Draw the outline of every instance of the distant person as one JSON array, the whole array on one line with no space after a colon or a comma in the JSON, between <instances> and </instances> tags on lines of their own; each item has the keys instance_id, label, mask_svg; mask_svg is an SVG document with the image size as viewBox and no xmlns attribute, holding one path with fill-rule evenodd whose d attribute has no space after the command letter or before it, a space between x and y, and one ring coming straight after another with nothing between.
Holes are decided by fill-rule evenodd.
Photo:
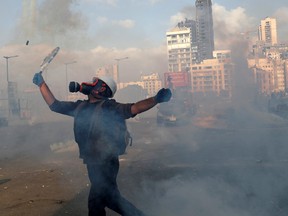
<instances>
[{"instance_id":1,"label":"distant person","mask_svg":"<svg viewBox=\"0 0 288 216\"><path fill-rule=\"evenodd\" d=\"M56 99L43 79L41 71L33 76L33 83L39 86L40 91L45 101L52 111L69 116L74 117L74 132L75 140L79 147L80 157L87 166L88 174L91 184L88 200L88 204L89 216L106 216L105 207L107 207L123 216L144 216L144 214L126 199L122 197L118 189L116 178L119 170L119 152L116 147L119 141L117 138L117 133L113 127L120 121L124 121L129 118L133 118L138 114L153 108L156 104L169 101L171 97L171 90L162 88L155 96L133 103L119 103L112 99L116 91L116 85L113 79L108 77L94 78L92 82L82 83L81 85L76 83L70 83L69 90L73 92L79 91L88 96L88 100L79 100L75 102L69 101L60 101Z\"/></svg>"}]
</instances>

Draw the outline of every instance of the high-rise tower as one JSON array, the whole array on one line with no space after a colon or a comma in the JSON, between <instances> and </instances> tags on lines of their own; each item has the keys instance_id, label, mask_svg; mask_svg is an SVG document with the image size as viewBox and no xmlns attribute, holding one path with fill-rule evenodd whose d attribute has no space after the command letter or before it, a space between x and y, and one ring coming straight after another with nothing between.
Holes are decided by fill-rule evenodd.
<instances>
[{"instance_id":1,"label":"high-rise tower","mask_svg":"<svg viewBox=\"0 0 288 216\"><path fill-rule=\"evenodd\" d=\"M214 45L214 35L213 26L212 5L212 1L210 0L196 0L195 4L196 8L196 23L197 33L198 53L199 61L200 61L207 59L212 59L213 57Z\"/></svg>"},{"instance_id":2,"label":"high-rise tower","mask_svg":"<svg viewBox=\"0 0 288 216\"><path fill-rule=\"evenodd\" d=\"M268 44L273 45L277 44L277 23L275 18L266 17L265 19L261 20L261 24L259 27L259 40L263 41Z\"/></svg>"}]
</instances>

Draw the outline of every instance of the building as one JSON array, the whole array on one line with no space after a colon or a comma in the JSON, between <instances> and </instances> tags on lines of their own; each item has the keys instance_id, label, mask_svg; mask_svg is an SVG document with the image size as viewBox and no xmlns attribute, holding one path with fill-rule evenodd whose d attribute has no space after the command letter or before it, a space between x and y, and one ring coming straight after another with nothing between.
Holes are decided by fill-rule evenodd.
<instances>
[{"instance_id":1,"label":"building","mask_svg":"<svg viewBox=\"0 0 288 216\"><path fill-rule=\"evenodd\" d=\"M257 59L248 59L248 66L252 71L254 79L254 82L256 85L258 92L261 92L262 94L269 95L274 91L274 78L273 73L274 75L272 60L268 61L268 59L264 58L259 58Z\"/></svg>"},{"instance_id":2,"label":"building","mask_svg":"<svg viewBox=\"0 0 288 216\"><path fill-rule=\"evenodd\" d=\"M259 41L253 45L253 49L249 56L247 60L248 66L252 71L254 79L254 81L257 86L258 91L264 94L269 95L276 92L283 92L283 91L287 92L288 82L287 68L288 46L287 44L278 44L272 45L263 41Z\"/></svg>"},{"instance_id":3,"label":"building","mask_svg":"<svg viewBox=\"0 0 288 216\"><path fill-rule=\"evenodd\" d=\"M148 91L148 96L154 96L162 87L162 81L158 73L152 73L154 74L146 75L142 75L141 77L141 81L143 84L143 88Z\"/></svg>"},{"instance_id":4,"label":"building","mask_svg":"<svg viewBox=\"0 0 288 216\"><path fill-rule=\"evenodd\" d=\"M213 51L213 59L217 59L221 62L225 62L230 63L232 61L231 56L231 50L217 50Z\"/></svg>"},{"instance_id":5,"label":"building","mask_svg":"<svg viewBox=\"0 0 288 216\"><path fill-rule=\"evenodd\" d=\"M196 0L195 4L196 6L196 21L194 20L185 19L185 21L180 22L172 29L166 33L168 56L168 72L187 72L192 64L198 64L202 61L206 59L213 59L214 43L213 16L212 15L212 4L211 0Z\"/></svg>"},{"instance_id":6,"label":"building","mask_svg":"<svg viewBox=\"0 0 288 216\"><path fill-rule=\"evenodd\" d=\"M125 82L119 83L119 88L117 89L122 89L127 87L130 86L136 85L142 87L144 90L144 83L141 81L132 81L130 82Z\"/></svg>"},{"instance_id":7,"label":"building","mask_svg":"<svg viewBox=\"0 0 288 216\"><path fill-rule=\"evenodd\" d=\"M278 43L277 34L277 23L275 18L266 17L265 19L261 20L261 23L259 27L259 39L260 41L264 41L266 44L275 45Z\"/></svg>"},{"instance_id":8,"label":"building","mask_svg":"<svg viewBox=\"0 0 288 216\"><path fill-rule=\"evenodd\" d=\"M141 75L140 80L141 78L141 81L129 82L123 82L118 84L118 89L122 89L132 85L136 85L141 87L145 90L147 90L148 97L149 96L154 96L162 87L162 81L158 73L152 73L154 74L146 75Z\"/></svg>"},{"instance_id":9,"label":"building","mask_svg":"<svg viewBox=\"0 0 288 216\"><path fill-rule=\"evenodd\" d=\"M166 33L167 44L168 60L168 72L187 72L192 64L197 63L197 56L196 33L196 21L186 19L184 22L179 22L176 27L167 32Z\"/></svg>"},{"instance_id":10,"label":"building","mask_svg":"<svg viewBox=\"0 0 288 216\"><path fill-rule=\"evenodd\" d=\"M272 45L268 45L266 44L263 48L263 55L267 57L267 58L278 59L288 59L288 44L282 44Z\"/></svg>"},{"instance_id":11,"label":"building","mask_svg":"<svg viewBox=\"0 0 288 216\"><path fill-rule=\"evenodd\" d=\"M196 0L195 4L196 8L196 23L197 35L198 53L198 57L200 62L203 60L208 59L212 59L213 55L214 47L214 33L213 26L212 5L212 1L210 0Z\"/></svg>"},{"instance_id":12,"label":"building","mask_svg":"<svg viewBox=\"0 0 288 216\"><path fill-rule=\"evenodd\" d=\"M223 58L215 59L209 59L203 60L203 62L199 64L193 65L191 68L191 89L192 93L196 93L206 95L210 94L220 96L231 97L232 93L232 85L234 69L234 66L231 60L228 59L224 60Z\"/></svg>"},{"instance_id":13,"label":"building","mask_svg":"<svg viewBox=\"0 0 288 216\"><path fill-rule=\"evenodd\" d=\"M256 60L252 58L248 59L248 67L252 70L255 84L257 84L257 88L259 92L269 95L274 92L281 92L286 91L287 81L287 60L285 60L277 58L273 59L264 57L266 58L259 58Z\"/></svg>"}]
</instances>

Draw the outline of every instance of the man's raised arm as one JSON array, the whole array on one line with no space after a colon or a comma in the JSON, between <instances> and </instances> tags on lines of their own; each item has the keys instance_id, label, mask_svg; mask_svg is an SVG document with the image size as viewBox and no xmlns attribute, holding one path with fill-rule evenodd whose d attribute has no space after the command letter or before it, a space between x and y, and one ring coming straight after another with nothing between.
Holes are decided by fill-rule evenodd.
<instances>
[{"instance_id":1,"label":"man's raised arm","mask_svg":"<svg viewBox=\"0 0 288 216\"><path fill-rule=\"evenodd\" d=\"M53 94L50 90L46 83L45 82L42 75L42 72L37 72L39 73L35 73L33 79L33 83L38 86L43 97L48 106L52 105L56 99L55 98Z\"/></svg>"}]
</instances>

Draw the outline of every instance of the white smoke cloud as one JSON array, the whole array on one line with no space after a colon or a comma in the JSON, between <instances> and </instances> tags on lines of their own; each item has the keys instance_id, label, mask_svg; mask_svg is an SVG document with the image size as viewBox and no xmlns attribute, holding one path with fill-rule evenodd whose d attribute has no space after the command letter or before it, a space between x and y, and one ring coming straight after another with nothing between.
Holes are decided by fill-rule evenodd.
<instances>
[{"instance_id":1,"label":"white smoke cloud","mask_svg":"<svg viewBox=\"0 0 288 216\"><path fill-rule=\"evenodd\" d=\"M64 0L60 1L54 0L45 0L40 3L37 12L33 16L33 20L30 14L26 19L24 18L20 20L15 27L15 37L10 43L23 43L23 41L29 40L31 44L61 44L61 47L79 48L79 42L81 39L81 46L84 47L92 41L87 37L88 24L87 17L82 14L81 12L76 10L74 6L77 4L77 0Z\"/></svg>"},{"instance_id":2,"label":"white smoke cloud","mask_svg":"<svg viewBox=\"0 0 288 216\"><path fill-rule=\"evenodd\" d=\"M237 38L243 33L257 30L257 23L254 17L249 16L244 8L240 7L233 9L229 10L225 7L221 5L217 4L213 4L213 9L212 7L213 15L214 34L215 44L217 49L224 49L228 48L230 43L235 39L233 38ZM187 18L190 19L196 20L196 12L195 6L186 6L179 12L170 17L170 28L173 28L178 22L183 21Z\"/></svg>"},{"instance_id":3,"label":"white smoke cloud","mask_svg":"<svg viewBox=\"0 0 288 216\"><path fill-rule=\"evenodd\" d=\"M22 32L31 25L26 23L20 22L16 29L15 35L16 39L6 46L0 48L0 53L2 56L15 55L19 55L18 59L9 60L9 75L12 81L18 82L19 91L36 88L32 82L33 74L39 70L39 66L44 58L51 50L57 46L61 48L57 56L50 65L47 73L44 73L44 78L52 85L52 89L57 89L55 96L61 96L67 89L65 81L65 62L77 61L77 63L69 66L69 80L75 80L80 82L88 80L95 75L98 68L108 65L116 64L115 59L125 56L129 56L129 61L121 62L121 79L124 81L132 81L139 80L140 73L146 74L152 72L156 72L163 73L166 69L166 49L162 45L155 48L123 48L113 48L113 44L109 46L109 37L112 40L119 39L115 42L119 45L121 39L117 31L124 28L129 30L135 26L135 21L129 19L123 20L111 20L106 17L98 17L97 22L105 25L99 28L95 35L88 36L87 30L88 25L86 17L74 7L77 2L76 0L50 1L45 0L39 6L39 11L35 27L35 34L28 38ZM5 61L1 61L0 66L4 69L0 71L0 76L5 78ZM127 35L133 33L132 31L122 31L123 41ZM1 78L1 86L6 86L5 80ZM102 45L101 47L101 42L107 42L108 46ZM25 46L27 39L29 40L29 45ZM147 43L142 40L142 44Z\"/></svg>"},{"instance_id":4,"label":"white smoke cloud","mask_svg":"<svg viewBox=\"0 0 288 216\"><path fill-rule=\"evenodd\" d=\"M187 19L191 19L195 20L196 13L195 12L195 7L193 6L188 6L184 7L181 11L174 15L170 17L170 27L173 27L177 25L177 23L183 21L187 18Z\"/></svg>"},{"instance_id":5,"label":"white smoke cloud","mask_svg":"<svg viewBox=\"0 0 288 216\"><path fill-rule=\"evenodd\" d=\"M156 211L158 215L164 215L168 216L177 215L197 215L201 216L208 215L227 216L225 215L234 216L246 216L251 215L246 212L245 213L245 209L238 209L237 207L233 207L229 202L232 200L236 199L236 195L239 191L227 184L216 179L208 178L204 178L200 180L195 180L190 182L184 181L176 177L175 178L165 182L161 182L161 186L165 192L162 196L158 197L159 199L158 204L157 202L158 208Z\"/></svg>"},{"instance_id":6,"label":"white smoke cloud","mask_svg":"<svg viewBox=\"0 0 288 216\"><path fill-rule=\"evenodd\" d=\"M213 8L213 20L214 30L215 44L218 49L228 48L230 44L235 38L239 38L242 34L251 31L256 31L257 29L255 18L249 16L244 8L240 7L230 10L227 9L223 6L214 3Z\"/></svg>"},{"instance_id":7,"label":"white smoke cloud","mask_svg":"<svg viewBox=\"0 0 288 216\"><path fill-rule=\"evenodd\" d=\"M184 13L180 12L176 14L172 16L171 15L170 21L170 25L172 26L176 26L178 22L180 22L184 20L185 20L186 16Z\"/></svg>"}]
</instances>

